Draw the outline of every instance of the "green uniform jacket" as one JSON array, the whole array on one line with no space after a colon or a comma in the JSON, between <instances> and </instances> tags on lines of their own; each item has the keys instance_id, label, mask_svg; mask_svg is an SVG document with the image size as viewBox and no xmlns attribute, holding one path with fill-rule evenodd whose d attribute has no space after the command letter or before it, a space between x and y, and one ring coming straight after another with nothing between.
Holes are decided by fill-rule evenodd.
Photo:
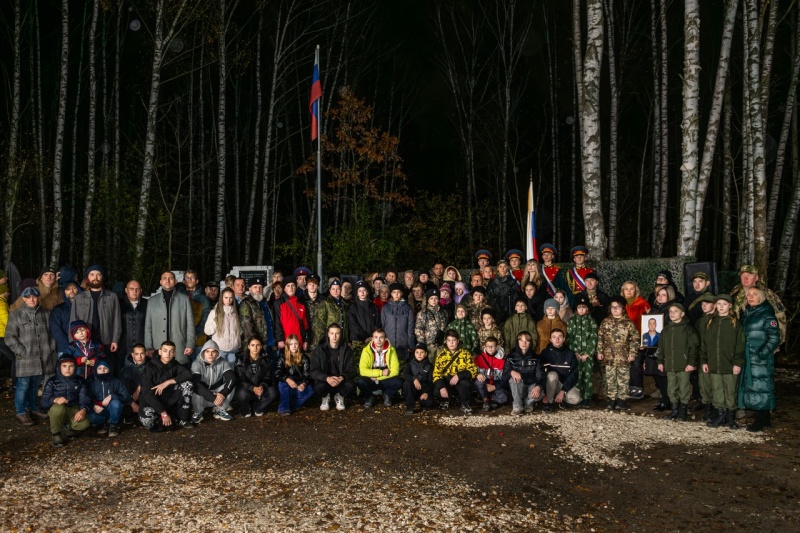
<instances>
[{"instance_id":1,"label":"green uniform jacket","mask_svg":"<svg viewBox=\"0 0 800 533\"><path fill-rule=\"evenodd\" d=\"M684 372L687 364L697 368L698 362L699 339L696 331L685 315L679 323L669 320L664 325L658 344L658 363L664 365L664 372Z\"/></svg>"},{"instance_id":2,"label":"green uniform jacket","mask_svg":"<svg viewBox=\"0 0 800 533\"><path fill-rule=\"evenodd\" d=\"M471 321L467 318L462 319L455 319L447 325L447 329L453 329L459 333L459 337L462 343L462 347L474 354L478 348L477 344L478 340L477 332Z\"/></svg>"},{"instance_id":3,"label":"green uniform jacket","mask_svg":"<svg viewBox=\"0 0 800 533\"><path fill-rule=\"evenodd\" d=\"M723 374L733 374L733 366L744 366L744 350L745 346L743 329L741 321L731 316L721 317L715 313L709 321L700 351L700 362L709 366L710 373Z\"/></svg>"},{"instance_id":4,"label":"green uniform jacket","mask_svg":"<svg viewBox=\"0 0 800 533\"><path fill-rule=\"evenodd\" d=\"M524 313L516 313L508 318L505 323L503 330L507 351L509 351L516 345L517 337L520 332L526 331L530 333L532 337L532 346L538 345L538 334L536 328L536 321L526 312Z\"/></svg>"},{"instance_id":5,"label":"green uniform jacket","mask_svg":"<svg viewBox=\"0 0 800 533\"><path fill-rule=\"evenodd\" d=\"M702 349L702 345L707 332L707 328L708 322L713 315L713 314L704 314L695 322L694 326L697 333L699 342L698 357L698 362L700 362L699 358L700 350Z\"/></svg>"},{"instance_id":6,"label":"green uniform jacket","mask_svg":"<svg viewBox=\"0 0 800 533\"><path fill-rule=\"evenodd\" d=\"M347 312L349 305L344 299L340 299L344 309L343 313L330 295L318 306L313 326L315 342L318 344L325 340L327 328L331 324L336 323L343 327L343 334L340 342L349 343L349 326L347 316Z\"/></svg>"},{"instance_id":7,"label":"green uniform jacket","mask_svg":"<svg viewBox=\"0 0 800 533\"><path fill-rule=\"evenodd\" d=\"M746 306L743 311L743 323L745 338L745 353L746 361L741 377L738 402L741 408L756 410L773 410L776 406L776 402L774 390L774 351L780 343L779 325L770 302L766 301L754 307Z\"/></svg>"},{"instance_id":8,"label":"green uniform jacket","mask_svg":"<svg viewBox=\"0 0 800 533\"><path fill-rule=\"evenodd\" d=\"M570 320L567 325L568 331L569 346L576 354L588 354L593 359L597 348L598 332L597 325L592 316L588 314L583 316L575 314Z\"/></svg>"}]
</instances>

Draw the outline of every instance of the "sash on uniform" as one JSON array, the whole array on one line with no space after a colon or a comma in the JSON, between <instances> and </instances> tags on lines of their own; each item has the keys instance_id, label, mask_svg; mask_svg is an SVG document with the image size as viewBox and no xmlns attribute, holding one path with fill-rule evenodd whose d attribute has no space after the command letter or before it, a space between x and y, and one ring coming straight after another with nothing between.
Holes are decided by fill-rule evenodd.
<instances>
[{"instance_id":1,"label":"sash on uniform","mask_svg":"<svg viewBox=\"0 0 800 533\"><path fill-rule=\"evenodd\" d=\"M550 296L555 297L556 289L552 281L548 277L546 273L546 268L543 264L541 267L541 274L546 282L546 288Z\"/></svg>"},{"instance_id":2,"label":"sash on uniform","mask_svg":"<svg viewBox=\"0 0 800 533\"><path fill-rule=\"evenodd\" d=\"M586 289L585 281L579 274L576 268L574 267L570 269L572 276L575 281L578 288L580 288L580 291L575 291L573 288L573 293L576 293Z\"/></svg>"}]
</instances>

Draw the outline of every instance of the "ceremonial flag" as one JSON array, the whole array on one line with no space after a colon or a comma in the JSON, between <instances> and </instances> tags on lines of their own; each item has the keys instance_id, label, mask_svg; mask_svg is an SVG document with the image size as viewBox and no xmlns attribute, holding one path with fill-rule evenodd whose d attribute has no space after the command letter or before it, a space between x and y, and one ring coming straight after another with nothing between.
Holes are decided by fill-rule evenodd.
<instances>
[{"instance_id":1,"label":"ceremonial flag","mask_svg":"<svg viewBox=\"0 0 800 533\"><path fill-rule=\"evenodd\" d=\"M319 102L322 95L322 91L319 73L319 49L317 49L313 71L309 105L309 109L311 116L311 141L317 140L319 133Z\"/></svg>"},{"instance_id":2,"label":"ceremonial flag","mask_svg":"<svg viewBox=\"0 0 800 533\"><path fill-rule=\"evenodd\" d=\"M527 260L532 258L539 262L539 259L536 232L534 202L533 182L531 178L529 187L528 200L527 230L526 234L527 250L526 248Z\"/></svg>"}]
</instances>

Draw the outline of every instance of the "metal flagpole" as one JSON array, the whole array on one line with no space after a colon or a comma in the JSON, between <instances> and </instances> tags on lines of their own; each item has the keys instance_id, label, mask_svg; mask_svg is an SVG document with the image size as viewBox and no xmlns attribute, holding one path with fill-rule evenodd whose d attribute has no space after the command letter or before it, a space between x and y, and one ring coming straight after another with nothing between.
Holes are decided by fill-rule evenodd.
<instances>
[{"instance_id":1,"label":"metal flagpole","mask_svg":"<svg viewBox=\"0 0 800 533\"><path fill-rule=\"evenodd\" d=\"M321 130L322 110L321 101L322 97L318 98L317 139L318 143L317 150L317 182L316 186L317 198L317 275L323 278L322 263L322 224L321 219L322 215L321 206L321 140ZM319 66L320 58L320 46L317 44L315 54L315 63Z\"/></svg>"}]
</instances>

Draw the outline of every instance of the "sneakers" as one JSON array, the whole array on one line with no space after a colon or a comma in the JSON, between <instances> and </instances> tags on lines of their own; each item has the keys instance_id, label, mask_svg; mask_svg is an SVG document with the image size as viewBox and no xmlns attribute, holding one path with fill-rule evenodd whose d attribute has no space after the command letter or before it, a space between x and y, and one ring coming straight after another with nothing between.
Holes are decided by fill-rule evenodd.
<instances>
[{"instance_id":1,"label":"sneakers","mask_svg":"<svg viewBox=\"0 0 800 533\"><path fill-rule=\"evenodd\" d=\"M524 412L527 413L532 413L534 410L534 402L530 400L526 400L524 406Z\"/></svg>"},{"instance_id":2,"label":"sneakers","mask_svg":"<svg viewBox=\"0 0 800 533\"><path fill-rule=\"evenodd\" d=\"M392 400L390 396L388 394L384 393L383 396L383 405L386 407L391 407L392 405Z\"/></svg>"},{"instance_id":3,"label":"sneakers","mask_svg":"<svg viewBox=\"0 0 800 533\"><path fill-rule=\"evenodd\" d=\"M100 425L98 430L97 433L99 435L104 435L108 433L108 428L105 423L101 425Z\"/></svg>"},{"instance_id":4,"label":"sneakers","mask_svg":"<svg viewBox=\"0 0 800 533\"><path fill-rule=\"evenodd\" d=\"M183 428L190 429L196 428L196 424L190 420L181 420L177 423Z\"/></svg>"},{"instance_id":5,"label":"sneakers","mask_svg":"<svg viewBox=\"0 0 800 533\"><path fill-rule=\"evenodd\" d=\"M441 401L439 406L440 408L440 410L445 411L449 409L449 401L444 400L446 401Z\"/></svg>"},{"instance_id":6,"label":"sneakers","mask_svg":"<svg viewBox=\"0 0 800 533\"><path fill-rule=\"evenodd\" d=\"M488 412L491 410L491 406L489 401L487 400L486 400L483 402L482 409L483 412Z\"/></svg>"},{"instance_id":7,"label":"sneakers","mask_svg":"<svg viewBox=\"0 0 800 533\"><path fill-rule=\"evenodd\" d=\"M614 410L616 405L616 400L610 400L606 407L607 410Z\"/></svg>"},{"instance_id":8,"label":"sneakers","mask_svg":"<svg viewBox=\"0 0 800 533\"><path fill-rule=\"evenodd\" d=\"M278 414L281 416L290 416L291 414L291 412L289 411L280 411ZM262 415L264 414L262 413L261 413ZM259 416L261 415L256 415Z\"/></svg>"},{"instance_id":9,"label":"sneakers","mask_svg":"<svg viewBox=\"0 0 800 533\"><path fill-rule=\"evenodd\" d=\"M56 448L60 448L64 446L64 441L62 437L61 433L53 433L52 436L52 446Z\"/></svg>"},{"instance_id":10,"label":"sneakers","mask_svg":"<svg viewBox=\"0 0 800 533\"><path fill-rule=\"evenodd\" d=\"M256 411L255 413L254 411L254 415L257 417L260 417L264 415L264 412L260 412Z\"/></svg>"},{"instance_id":11,"label":"sneakers","mask_svg":"<svg viewBox=\"0 0 800 533\"><path fill-rule=\"evenodd\" d=\"M35 421L26 413L22 413L15 416L15 420L20 424L24 426L31 426L35 425Z\"/></svg>"},{"instance_id":12,"label":"sneakers","mask_svg":"<svg viewBox=\"0 0 800 533\"><path fill-rule=\"evenodd\" d=\"M461 408L462 413L466 416L468 416L472 414L473 412L472 408L468 405L462 405Z\"/></svg>"},{"instance_id":13,"label":"sneakers","mask_svg":"<svg viewBox=\"0 0 800 533\"><path fill-rule=\"evenodd\" d=\"M203 419L203 413L195 413L191 418L191 422L196 425L200 423Z\"/></svg>"},{"instance_id":14,"label":"sneakers","mask_svg":"<svg viewBox=\"0 0 800 533\"><path fill-rule=\"evenodd\" d=\"M643 399L644 395L643 390L639 388L631 387L629 390L629 397L633 399Z\"/></svg>"},{"instance_id":15,"label":"sneakers","mask_svg":"<svg viewBox=\"0 0 800 533\"><path fill-rule=\"evenodd\" d=\"M371 394L370 394L366 400L364 404L364 409L368 409L374 406L376 399L375 395ZM338 405L337 403L337 407L338 409Z\"/></svg>"},{"instance_id":16,"label":"sneakers","mask_svg":"<svg viewBox=\"0 0 800 533\"><path fill-rule=\"evenodd\" d=\"M589 409L590 407L590 400L588 399L583 399L580 404L580 408L585 409Z\"/></svg>"},{"instance_id":17,"label":"sneakers","mask_svg":"<svg viewBox=\"0 0 800 533\"><path fill-rule=\"evenodd\" d=\"M120 432L119 427L119 426L114 424L110 424L108 428L108 436L110 437L114 437L118 436Z\"/></svg>"},{"instance_id":18,"label":"sneakers","mask_svg":"<svg viewBox=\"0 0 800 533\"><path fill-rule=\"evenodd\" d=\"M344 397L337 393L334 398L336 407L337 410L341 411L345 410L345 401Z\"/></svg>"},{"instance_id":19,"label":"sneakers","mask_svg":"<svg viewBox=\"0 0 800 533\"><path fill-rule=\"evenodd\" d=\"M330 395L328 394L322 398L320 409L322 411L328 411L330 408Z\"/></svg>"},{"instance_id":20,"label":"sneakers","mask_svg":"<svg viewBox=\"0 0 800 533\"><path fill-rule=\"evenodd\" d=\"M625 400L617 400L616 403L615 409L618 410L627 410L630 408Z\"/></svg>"},{"instance_id":21,"label":"sneakers","mask_svg":"<svg viewBox=\"0 0 800 533\"><path fill-rule=\"evenodd\" d=\"M511 413L512 416L522 416L523 412L523 408L513 407Z\"/></svg>"},{"instance_id":22,"label":"sneakers","mask_svg":"<svg viewBox=\"0 0 800 533\"><path fill-rule=\"evenodd\" d=\"M225 410L223 409L217 409L219 410L215 410L213 415L215 419L217 419L225 421L229 421L233 420L234 417Z\"/></svg>"},{"instance_id":23,"label":"sneakers","mask_svg":"<svg viewBox=\"0 0 800 533\"><path fill-rule=\"evenodd\" d=\"M545 413L551 413L553 410L553 406L550 404L544 404L542 408L542 411ZM527 412L527 407L526 410Z\"/></svg>"}]
</instances>

